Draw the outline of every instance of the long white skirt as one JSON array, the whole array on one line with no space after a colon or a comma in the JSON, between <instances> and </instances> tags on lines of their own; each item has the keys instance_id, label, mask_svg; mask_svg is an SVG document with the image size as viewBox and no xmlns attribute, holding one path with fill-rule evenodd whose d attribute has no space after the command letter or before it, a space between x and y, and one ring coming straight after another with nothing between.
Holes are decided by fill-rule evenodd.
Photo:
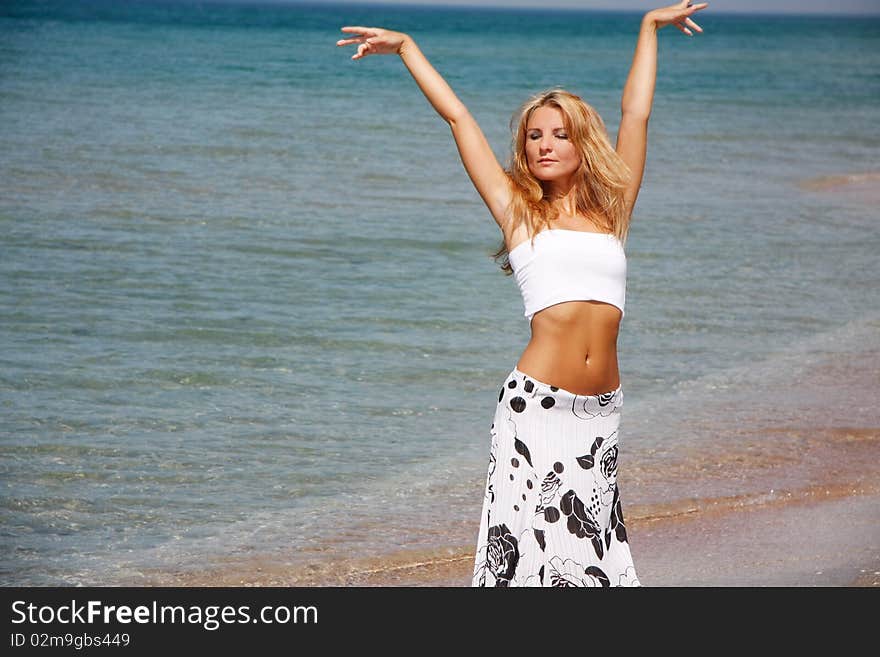
<instances>
[{"instance_id":1,"label":"long white skirt","mask_svg":"<svg viewBox=\"0 0 880 657\"><path fill-rule=\"evenodd\" d=\"M617 482L618 435L623 397L622 388L598 395L579 395L534 379L514 367L501 389L491 430L490 457L473 576L472 586L639 586L627 539Z\"/></svg>"}]
</instances>

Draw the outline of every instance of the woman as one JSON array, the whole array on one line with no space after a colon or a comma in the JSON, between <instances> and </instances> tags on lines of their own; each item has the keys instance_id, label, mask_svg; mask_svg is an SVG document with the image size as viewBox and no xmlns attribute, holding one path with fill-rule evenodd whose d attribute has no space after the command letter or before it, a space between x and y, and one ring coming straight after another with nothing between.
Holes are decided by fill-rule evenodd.
<instances>
[{"instance_id":1,"label":"woman","mask_svg":"<svg viewBox=\"0 0 880 657\"><path fill-rule=\"evenodd\" d=\"M626 262L623 245L641 182L646 155L647 129L656 78L657 30L671 23L690 36L703 30L689 17L709 4L681 2L645 13L622 101L622 114L616 147L612 149L601 117L578 97L558 88L536 95L523 105L517 116L510 169L502 169L474 118L408 35L379 28L343 27L341 31L357 35L337 42L338 47L357 43L356 60L372 54L398 54L433 107L450 126L466 171L502 232L503 242L495 258L508 254L502 269L515 275L531 326L531 340L502 386L491 430L491 448L472 584L476 586L582 586L639 585L627 540L617 483L618 429L623 398L618 369L616 343L625 300Z\"/></svg>"}]
</instances>

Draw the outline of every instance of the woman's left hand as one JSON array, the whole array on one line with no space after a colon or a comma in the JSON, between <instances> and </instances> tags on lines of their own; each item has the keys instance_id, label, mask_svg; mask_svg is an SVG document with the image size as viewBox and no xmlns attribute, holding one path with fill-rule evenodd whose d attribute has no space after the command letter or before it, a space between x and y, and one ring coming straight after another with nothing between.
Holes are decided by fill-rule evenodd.
<instances>
[{"instance_id":1,"label":"woman's left hand","mask_svg":"<svg viewBox=\"0 0 880 657\"><path fill-rule=\"evenodd\" d=\"M698 33L704 31L689 17L695 12L703 9L708 6L707 2L696 4L692 4L687 0L682 1L670 6L653 10L646 14L646 18L652 19L658 29L659 29L671 23L676 25L678 29L687 35L693 36L693 32L688 27L694 28Z\"/></svg>"}]
</instances>

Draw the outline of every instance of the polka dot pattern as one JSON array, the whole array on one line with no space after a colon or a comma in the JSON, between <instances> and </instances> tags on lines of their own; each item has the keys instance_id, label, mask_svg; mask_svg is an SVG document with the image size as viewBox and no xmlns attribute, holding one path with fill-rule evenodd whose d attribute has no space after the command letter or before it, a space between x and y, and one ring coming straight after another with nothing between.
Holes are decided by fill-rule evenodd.
<instances>
[{"instance_id":1,"label":"polka dot pattern","mask_svg":"<svg viewBox=\"0 0 880 657\"><path fill-rule=\"evenodd\" d=\"M501 387L492 429L490 460L474 565L473 586L639 586L630 553L617 482L618 435L622 394L620 389L599 395L578 395L532 378L514 368Z\"/></svg>"}]
</instances>

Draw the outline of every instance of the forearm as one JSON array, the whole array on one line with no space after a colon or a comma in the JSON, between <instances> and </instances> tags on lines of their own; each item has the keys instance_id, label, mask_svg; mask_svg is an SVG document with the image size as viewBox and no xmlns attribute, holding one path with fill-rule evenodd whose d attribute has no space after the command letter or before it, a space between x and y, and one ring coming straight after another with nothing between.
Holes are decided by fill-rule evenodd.
<instances>
[{"instance_id":1,"label":"forearm","mask_svg":"<svg viewBox=\"0 0 880 657\"><path fill-rule=\"evenodd\" d=\"M639 35L630 71L624 89L621 104L621 113L648 119L652 105L656 79L657 59L657 25L652 15L649 11L642 19Z\"/></svg>"},{"instance_id":2,"label":"forearm","mask_svg":"<svg viewBox=\"0 0 880 657\"><path fill-rule=\"evenodd\" d=\"M443 78L432 66L411 37L407 36L400 47L399 54L403 62L427 99L442 118L451 124L467 112L466 108Z\"/></svg>"}]
</instances>

